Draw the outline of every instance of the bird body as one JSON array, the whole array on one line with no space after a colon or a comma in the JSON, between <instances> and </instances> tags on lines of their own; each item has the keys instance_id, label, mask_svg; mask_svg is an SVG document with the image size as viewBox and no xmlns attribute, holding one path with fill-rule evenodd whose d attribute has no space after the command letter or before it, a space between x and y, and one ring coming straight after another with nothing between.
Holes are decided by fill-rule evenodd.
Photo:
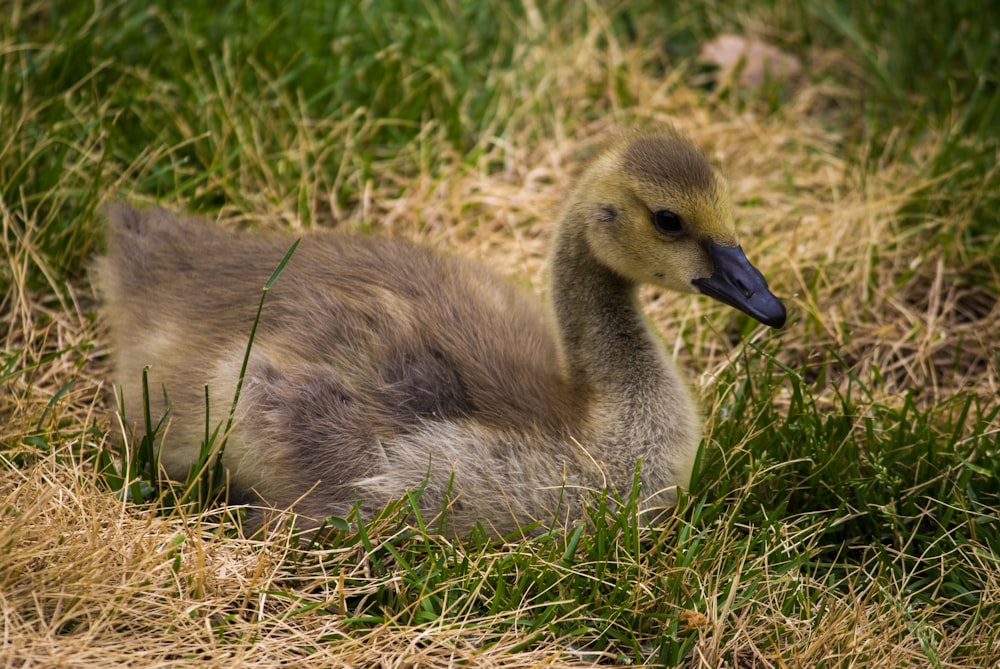
<instances>
[{"instance_id":1,"label":"bird body","mask_svg":"<svg viewBox=\"0 0 1000 669\"><path fill-rule=\"evenodd\" d=\"M462 536L478 521L490 534L505 535L535 520L578 517L589 492L609 487L627 494L638 470L644 509L672 505L678 486L688 485L702 425L689 388L642 313L636 292L641 283L713 295L774 326L784 322L784 308L738 248L726 184L689 142L670 132L626 138L593 161L571 196L555 232L550 264L550 303L545 305L479 263L396 240L333 232L306 235L268 294L255 338L224 459L236 495L278 510L290 508L314 524L331 515L346 516L356 503L368 517L408 490L421 488L420 509L427 519L445 511L450 531ZM115 365L129 419L141 417L141 373L148 364L151 388L165 388L171 421L163 441L162 462L172 476L183 477L197 457L205 432L205 385L209 394L209 426L226 422L262 287L292 242L286 235L240 235L193 218L115 204L108 211L108 255L99 261L97 275L111 321ZM154 413L167 411L160 392L151 392Z\"/></svg>"}]
</instances>

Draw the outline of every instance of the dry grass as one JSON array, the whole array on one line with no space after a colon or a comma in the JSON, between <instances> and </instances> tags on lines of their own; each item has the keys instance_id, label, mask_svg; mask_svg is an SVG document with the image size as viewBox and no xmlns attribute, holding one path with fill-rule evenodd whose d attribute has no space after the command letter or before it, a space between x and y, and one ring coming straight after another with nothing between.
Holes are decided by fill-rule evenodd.
<instances>
[{"instance_id":1,"label":"dry grass","mask_svg":"<svg viewBox=\"0 0 1000 669\"><path fill-rule=\"evenodd\" d=\"M513 80L511 100L544 101L505 109L506 125L483 132L475 162L446 148L429 163L424 157L440 148L434 123L404 152L375 161L372 179L352 167L351 147L368 133L367 119L300 119L294 133L276 138L290 163L343 162L333 182L321 169L305 170L293 189L279 177L274 159L250 131L267 132L258 119L232 129L231 141L245 142L244 171L204 190L240 183L247 197L219 214L227 223L351 225L380 234L402 235L481 259L541 292L550 224L583 156L618 126L664 122L675 123L705 148L731 178L746 253L767 274L776 293L789 297L791 324L779 334L777 358L813 383L817 407L833 407L852 373L889 406L913 389L929 407L960 391L972 391L989 405L1000 392L1000 368L995 341L1000 329L1000 275L970 283L962 256L928 244L922 229L901 219L900 206L928 185L923 165L887 153L860 162L844 156L845 139L826 103L844 92L806 83L771 114L707 98L686 65L653 77L643 50L611 43L599 24L564 44L528 46L519 57L527 69L544 62L548 75L525 91ZM400 574L380 569L360 546L299 552L285 535L253 542L215 531L217 515L166 517L117 499L99 485L89 457L116 427L106 354L109 338L86 279L31 290L24 279L30 267L48 267L32 242L38 223L27 208L0 202L11 288L1 301L0 430L4 476L0 482L0 619L0 664L13 667L210 666L584 666L596 663L653 662L656 650L637 658L592 651L572 638L526 631L511 610L488 616L471 604L455 608L451 617L422 622L418 600L376 625L351 622L370 594L391 587ZM727 554L757 528L741 525L739 503L704 540L719 545L714 564L685 565L683 556L663 546L660 561L640 567L634 589L656 598L668 582L681 582L709 606L695 615L663 600L656 607L698 631L686 667L851 666L986 666L1000 658L996 613L957 617L946 592L924 601L913 600L905 572L883 580L865 572L878 563L863 558L833 577L773 570L778 554ZM716 377L735 360L740 323L726 308L708 301L647 291L647 309L709 403ZM785 524L774 545L805 558L818 554L817 528L801 517ZM456 550L487 575L495 562L532 549L512 544L477 553L439 541L443 554ZM985 553L962 558L984 577L983 602L1000 600L1000 581ZM154 149L110 178L109 198L168 149ZM601 121L575 108L603 87ZM336 194L352 179L361 195L344 206ZM924 149L930 157L940 137L927 136ZM581 626L597 623L571 607ZM757 584L752 592L740 590L741 577ZM777 388L773 401L786 402L787 388ZM958 234L969 221L948 220Z\"/></svg>"}]
</instances>

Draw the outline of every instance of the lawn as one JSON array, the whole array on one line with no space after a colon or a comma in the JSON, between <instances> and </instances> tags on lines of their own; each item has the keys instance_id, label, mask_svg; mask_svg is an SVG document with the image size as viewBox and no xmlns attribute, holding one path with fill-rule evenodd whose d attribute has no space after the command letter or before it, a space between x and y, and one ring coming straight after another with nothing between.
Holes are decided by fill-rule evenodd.
<instances>
[{"instance_id":1,"label":"lawn","mask_svg":"<svg viewBox=\"0 0 1000 669\"><path fill-rule=\"evenodd\" d=\"M779 0L578 3L433 0L175 3L10 2L0 12L0 333L0 665L25 667L520 666L659 665L690 667L1000 667L1000 21L978 0L922 3ZM705 435L691 488L661 527L641 530L634 508L596 501L586 520L536 536L453 541L409 520L410 498L373 520L313 544L281 532L261 540L240 536L237 510L208 497L179 505L181 487L160 481L133 448L122 453L108 329L87 269L103 247L101 205L118 199L191 211L245 231L345 227L353 234L400 236L481 260L544 297L546 256L553 221L585 159L616 129L673 124L703 148L731 182L743 248L789 307L789 324L775 332L709 299L644 290L645 310L690 378L706 415ZM768 68L757 83L707 63L702 48L724 33L768 43L799 64L796 74Z\"/></svg>"}]
</instances>

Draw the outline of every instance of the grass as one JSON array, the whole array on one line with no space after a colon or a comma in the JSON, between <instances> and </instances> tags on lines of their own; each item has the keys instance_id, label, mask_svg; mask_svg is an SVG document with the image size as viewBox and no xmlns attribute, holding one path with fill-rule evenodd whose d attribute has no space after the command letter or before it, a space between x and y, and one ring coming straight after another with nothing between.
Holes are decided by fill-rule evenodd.
<instances>
[{"instance_id":1,"label":"grass","mask_svg":"<svg viewBox=\"0 0 1000 669\"><path fill-rule=\"evenodd\" d=\"M188 4L172 10L126 3L42 3L13 1L0 30L0 216L4 261L0 266L0 468L0 658L9 666L167 666L380 665L583 666L587 665L956 667L1000 664L1000 385L997 199L1000 192L1000 31L985 4L967 0L912 9L889 2L750 0L728 3L519 4L421 1ZM772 335L719 304L645 291L647 311L694 380L709 420L693 487L661 529L641 531L628 501L614 514L598 498L587 522L525 540L452 542L407 521L408 498L369 523L308 546L283 533L256 542L238 536L231 511L209 501L178 505L155 486L155 467L139 478L123 475L123 461L141 469L152 454L118 453L107 331L85 269L101 247L100 205L119 198L197 211L236 227L352 227L359 234L401 235L490 262L516 280L541 288L549 225L583 158L614 127L667 121L677 124L716 158L731 180L746 251L790 305L790 326ZM804 75L753 90L715 79L697 56L701 43L722 32L761 36L802 60Z\"/></svg>"}]
</instances>

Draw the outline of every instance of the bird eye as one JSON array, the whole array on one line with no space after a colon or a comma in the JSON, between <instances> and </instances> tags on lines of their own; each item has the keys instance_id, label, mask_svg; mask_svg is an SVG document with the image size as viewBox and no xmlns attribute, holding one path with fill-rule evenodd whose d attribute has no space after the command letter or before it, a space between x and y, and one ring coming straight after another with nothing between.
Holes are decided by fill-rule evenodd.
<instances>
[{"instance_id":1,"label":"bird eye","mask_svg":"<svg viewBox=\"0 0 1000 669\"><path fill-rule=\"evenodd\" d=\"M673 212L668 210L661 210L653 213L653 223L655 228L660 232L666 235L675 236L684 233L684 225L683 220L680 216Z\"/></svg>"}]
</instances>

